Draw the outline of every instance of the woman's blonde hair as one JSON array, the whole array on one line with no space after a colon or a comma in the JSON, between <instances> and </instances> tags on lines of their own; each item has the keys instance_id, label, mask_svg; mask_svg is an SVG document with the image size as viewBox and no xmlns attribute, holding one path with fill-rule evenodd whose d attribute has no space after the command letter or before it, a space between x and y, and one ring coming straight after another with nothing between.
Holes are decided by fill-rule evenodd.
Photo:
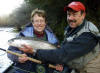
<instances>
[{"instance_id":1,"label":"woman's blonde hair","mask_svg":"<svg viewBox=\"0 0 100 73\"><path fill-rule=\"evenodd\" d=\"M31 20L33 23L33 18L35 14L36 14L41 17L43 17L46 21L46 14L44 10L41 10L37 8L38 9L33 10L31 14Z\"/></svg>"}]
</instances>

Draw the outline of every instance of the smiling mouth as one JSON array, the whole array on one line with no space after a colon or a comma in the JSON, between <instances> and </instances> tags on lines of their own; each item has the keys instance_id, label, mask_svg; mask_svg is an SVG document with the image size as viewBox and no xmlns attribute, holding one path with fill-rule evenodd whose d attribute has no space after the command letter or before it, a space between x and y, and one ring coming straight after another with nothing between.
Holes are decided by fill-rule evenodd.
<instances>
[{"instance_id":1,"label":"smiling mouth","mask_svg":"<svg viewBox=\"0 0 100 73\"><path fill-rule=\"evenodd\" d=\"M74 24L76 22L67 22L70 24Z\"/></svg>"},{"instance_id":2,"label":"smiling mouth","mask_svg":"<svg viewBox=\"0 0 100 73\"><path fill-rule=\"evenodd\" d=\"M75 20L69 20L70 23L75 23L77 21Z\"/></svg>"},{"instance_id":3,"label":"smiling mouth","mask_svg":"<svg viewBox=\"0 0 100 73\"><path fill-rule=\"evenodd\" d=\"M42 28L42 26L37 27L40 28Z\"/></svg>"}]
</instances>

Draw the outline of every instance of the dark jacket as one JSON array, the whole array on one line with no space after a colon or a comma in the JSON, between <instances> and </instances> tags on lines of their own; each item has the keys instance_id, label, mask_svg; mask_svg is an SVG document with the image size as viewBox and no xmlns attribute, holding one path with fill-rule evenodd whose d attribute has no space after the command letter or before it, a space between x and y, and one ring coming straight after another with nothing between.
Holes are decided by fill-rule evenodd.
<instances>
[{"instance_id":1,"label":"dark jacket","mask_svg":"<svg viewBox=\"0 0 100 73\"><path fill-rule=\"evenodd\" d=\"M18 70L18 72L19 73L26 73L28 72L24 72L20 70L21 69L26 70L27 71L31 71L36 70L33 68L32 67L33 64L34 66L36 65L32 63L34 62L28 61L24 63L19 63L18 61L18 57L14 55L8 53L7 56L8 54L8 58L12 60L15 64L14 65L17 73ZM28 37L34 37L34 29L32 25L33 24L26 26L25 29L20 32L17 37L19 36ZM51 30L49 30L46 26L45 31L47 37L47 41L50 43L54 44L58 44L58 40L57 39ZM11 46L7 49L14 52L21 53L21 54L24 53L17 48L12 46ZM25 53L30 57L33 57L33 55ZM18 68L20 68L19 71ZM34 70L32 70L32 69L33 69Z\"/></svg>"},{"instance_id":2,"label":"dark jacket","mask_svg":"<svg viewBox=\"0 0 100 73\"><path fill-rule=\"evenodd\" d=\"M72 30L70 29L73 29L68 26L65 31L67 31L67 33L65 35L65 40L63 42L61 46L61 48L54 50L37 50L36 54L39 59L52 62L57 63L65 64L75 59L85 55L86 54L93 50L96 45L97 45L98 41L96 38L96 36L91 32L92 28L90 23L89 25L90 25L89 29L88 27L87 24L88 26L87 22L89 21L84 20L84 21L81 25L76 28ZM86 30L83 32L78 36L73 36L77 34L78 31L79 33L84 26L84 29L86 25L86 29L88 29L88 31ZM94 33L97 29L97 33L98 31L98 30L94 24L92 24L94 29L93 30ZM71 39L71 38L68 37L75 37ZM69 40L71 41L68 41Z\"/></svg>"}]
</instances>

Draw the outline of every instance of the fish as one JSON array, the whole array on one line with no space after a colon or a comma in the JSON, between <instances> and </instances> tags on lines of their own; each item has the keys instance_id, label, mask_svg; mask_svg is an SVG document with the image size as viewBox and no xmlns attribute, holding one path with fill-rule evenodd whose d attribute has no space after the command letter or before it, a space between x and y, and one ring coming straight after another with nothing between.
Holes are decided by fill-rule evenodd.
<instances>
[{"instance_id":1,"label":"fish","mask_svg":"<svg viewBox=\"0 0 100 73\"><path fill-rule=\"evenodd\" d=\"M39 49L45 49L50 50L48 49L52 50L50 49L56 49L57 47L56 46L52 44L47 41L41 40L36 38L30 37L15 37L17 38L13 38L9 40L8 41L8 45L11 46L19 48L23 48L23 45L27 45L31 47L36 50Z\"/></svg>"}]
</instances>

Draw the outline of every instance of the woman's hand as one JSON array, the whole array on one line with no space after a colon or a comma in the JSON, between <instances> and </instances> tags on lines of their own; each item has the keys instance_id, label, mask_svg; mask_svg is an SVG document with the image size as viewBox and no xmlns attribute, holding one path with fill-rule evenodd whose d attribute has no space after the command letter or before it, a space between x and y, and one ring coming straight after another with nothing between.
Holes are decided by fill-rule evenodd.
<instances>
[{"instance_id":1,"label":"woman's hand","mask_svg":"<svg viewBox=\"0 0 100 73\"><path fill-rule=\"evenodd\" d=\"M22 54L22 56L20 57L18 57L18 61L21 63L25 63L28 59L27 55L26 54Z\"/></svg>"}]
</instances>

